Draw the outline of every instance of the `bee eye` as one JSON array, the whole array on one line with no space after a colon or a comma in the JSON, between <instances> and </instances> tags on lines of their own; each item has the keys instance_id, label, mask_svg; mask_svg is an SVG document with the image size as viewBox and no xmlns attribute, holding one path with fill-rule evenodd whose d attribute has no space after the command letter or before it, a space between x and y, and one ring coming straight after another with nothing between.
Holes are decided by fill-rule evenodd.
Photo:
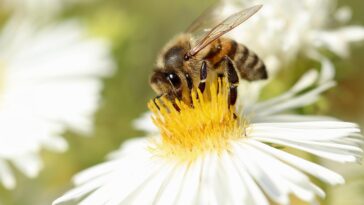
<instances>
[{"instance_id":1,"label":"bee eye","mask_svg":"<svg viewBox=\"0 0 364 205\"><path fill-rule=\"evenodd\" d=\"M174 73L170 73L168 74L167 75L167 79L171 82L174 87L179 87L181 83L181 81L179 77L175 74Z\"/></svg>"}]
</instances>

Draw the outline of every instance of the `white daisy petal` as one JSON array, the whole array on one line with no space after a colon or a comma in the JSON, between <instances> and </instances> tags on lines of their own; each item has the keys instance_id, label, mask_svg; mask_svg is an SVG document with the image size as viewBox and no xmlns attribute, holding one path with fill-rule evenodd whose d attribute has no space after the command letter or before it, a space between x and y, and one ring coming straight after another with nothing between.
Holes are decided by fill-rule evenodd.
<instances>
[{"instance_id":1,"label":"white daisy petal","mask_svg":"<svg viewBox=\"0 0 364 205\"><path fill-rule=\"evenodd\" d=\"M84 184L89 181L95 179L96 177L105 175L111 172L112 172L113 168L119 163L120 163L120 160L116 161L111 161L101 164L85 170L79 173L75 176L73 178L74 183L79 184L79 185Z\"/></svg>"},{"instance_id":2,"label":"white daisy petal","mask_svg":"<svg viewBox=\"0 0 364 205\"><path fill-rule=\"evenodd\" d=\"M226 182L227 186L224 190L222 187L219 187L220 191L221 189L226 191L226 194L230 197L224 197L232 200L228 203L226 200L225 203L238 205L244 202L248 204L252 204L255 200L249 195L250 190L248 188L245 183L245 180L242 179L240 174L238 170L233 163L232 156L228 153L222 155L221 163L221 167L224 171L225 172L222 178L222 179Z\"/></svg>"},{"instance_id":3,"label":"white daisy petal","mask_svg":"<svg viewBox=\"0 0 364 205\"><path fill-rule=\"evenodd\" d=\"M212 179L210 180L212 181L211 185L212 193L216 197L214 199L216 204L229 203L233 203L232 199L230 197L230 187L228 183L226 178L227 178L223 165L223 160L220 155L215 158L216 159L215 163L215 169L213 173L214 175ZM223 155L226 153L222 153Z\"/></svg>"},{"instance_id":4,"label":"white daisy petal","mask_svg":"<svg viewBox=\"0 0 364 205\"><path fill-rule=\"evenodd\" d=\"M248 170L244 166L235 155L233 158L235 166L237 167L238 172L239 172L242 179L245 183L246 184L246 188L249 189L251 196L252 203L250 204L268 205L269 203L263 193L258 186L251 176L250 174L249 176Z\"/></svg>"},{"instance_id":5,"label":"white daisy petal","mask_svg":"<svg viewBox=\"0 0 364 205\"><path fill-rule=\"evenodd\" d=\"M206 204L217 205L217 195L221 196L220 194L221 192L214 193L214 187L213 182L215 177L216 169L217 171L216 163L218 159L218 156L214 155L211 154L206 156L203 162L201 177L198 195L198 200L196 204Z\"/></svg>"},{"instance_id":6,"label":"white daisy petal","mask_svg":"<svg viewBox=\"0 0 364 205\"><path fill-rule=\"evenodd\" d=\"M148 183L152 178L156 176L161 169L165 167L157 163L143 162L136 166L132 166L130 170L119 170L119 173L112 173L110 177L106 182L106 184L96 190L92 194L88 196L80 202L80 205L105 204L118 204L125 201L125 203L129 202L130 198L134 192L140 190L144 183ZM122 189L115 189L120 183L128 184ZM113 179L118 176L117 180Z\"/></svg>"},{"instance_id":7,"label":"white daisy petal","mask_svg":"<svg viewBox=\"0 0 364 205\"><path fill-rule=\"evenodd\" d=\"M305 201L314 201L315 199L316 190L313 186L308 177L307 177L300 172L293 168L274 158L268 155L253 147L247 147L251 152L255 153L255 156L259 156L262 161L266 162L270 169L271 174L275 175L281 179L280 181L288 186L291 192L300 198Z\"/></svg>"},{"instance_id":8,"label":"white daisy petal","mask_svg":"<svg viewBox=\"0 0 364 205\"><path fill-rule=\"evenodd\" d=\"M330 81L334 80L335 74L335 70L334 66L332 62L326 58L322 57L321 60L322 67L321 69L321 73L320 77L319 84L323 84Z\"/></svg>"},{"instance_id":9,"label":"white daisy petal","mask_svg":"<svg viewBox=\"0 0 364 205\"><path fill-rule=\"evenodd\" d=\"M60 204L66 201L77 200L89 193L95 190L99 187L106 183L107 179L109 179L109 177L108 175L104 175L104 176L94 179L91 181L89 181L85 184L81 185L74 189L68 192L61 197L60 197L57 199L52 203L53 205Z\"/></svg>"},{"instance_id":10,"label":"white daisy petal","mask_svg":"<svg viewBox=\"0 0 364 205\"><path fill-rule=\"evenodd\" d=\"M157 204L157 202L159 198L164 192L166 190L167 186L172 180L175 175L177 171L177 167L179 166L173 166L171 170L167 170L164 175L160 175L162 176L159 180L161 181L155 181L156 184L154 186L153 184L149 186L151 189L155 189L156 187L160 187L159 188L155 194L155 197L151 197L150 200L149 198L150 202L149 204ZM139 202L135 203L134 201L134 204L140 204L140 202L138 203ZM140 198L142 198L141 196Z\"/></svg>"},{"instance_id":11,"label":"white daisy petal","mask_svg":"<svg viewBox=\"0 0 364 205\"><path fill-rule=\"evenodd\" d=\"M330 148L330 144L322 143L316 143L307 141L291 140L275 138L263 137L253 137L253 139L260 141L265 142L291 147L305 151L321 157L329 159L340 162L355 162L359 160L358 157L363 152L359 149L351 150L356 147L349 147L349 150L346 146L344 149L338 145L333 144Z\"/></svg>"},{"instance_id":12,"label":"white daisy petal","mask_svg":"<svg viewBox=\"0 0 364 205\"><path fill-rule=\"evenodd\" d=\"M273 143L279 145L281 145L291 147L308 152L320 157L344 163L345 162L356 162L357 158L349 153L338 153L332 152L336 150L337 149L326 149L323 147L314 147L310 144L304 144L299 142L283 140L276 139L262 138L255 138L256 140L264 142Z\"/></svg>"},{"instance_id":13,"label":"white daisy petal","mask_svg":"<svg viewBox=\"0 0 364 205\"><path fill-rule=\"evenodd\" d=\"M359 147L363 147L362 146L364 142L363 139L363 136L359 134L356 133L348 137L347 138L334 140L335 143L342 144L350 145Z\"/></svg>"},{"instance_id":14,"label":"white daisy petal","mask_svg":"<svg viewBox=\"0 0 364 205\"><path fill-rule=\"evenodd\" d=\"M340 34L350 42L362 41L364 38L364 28L361 26L350 26L340 29Z\"/></svg>"},{"instance_id":15,"label":"white daisy petal","mask_svg":"<svg viewBox=\"0 0 364 205\"><path fill-rule=\"evenodd\" d=\"M158 195L155 200L154 204L159 205L169 204L173 204L176 200L178 196L181 191L186 172L187 172L188 167L184 166L180 167L173 172L174 174L169 179L166 185L165 186Z\"/></svg>"},{"instance_id":16,"label":"white daisy petal","mask_svg":"<svg viewBox=\"0 0 364 205\"><path fill-rule=\"evenodd\" d=\"M305 116L293 114L276 114L278 115L268 116L261 116L263 117L258 116L254 117L254 123L258 123L277 122L306 122L325 121L338 121L338 119L332 117L324 116L315 116L305 115Z\"/></svg>"},{"instance_id":17,"label":"white daisy petal","mask_svg":"<svg viewBox=\"0 0 364 205\"><path fill-rule=\"evenodd\" d=\"M50 138L45 140L44 143L44 147L49 150L53 150L59 152L63 152L67 150L68 149L68 145L65 139L60 136L54 136Z\"/></svg>"},{"instance_id":18,"label":"white daisy petal","mask_svg":"<svg viewBox=\"0 0 364 205\"><path fill-rule=\"evenodd\" d=\"M168 165L165 167L161 167L161 169L153 176L146 181L137 189L132 193L128 195L128 196L125 200L121 200L120 196L115 193L115 197L108 200L106 204L111 205L117 205L121 203L134 204L136 205L141 204L153 204L157 197L159 193L163 189L165 185L168 181L173 173L173 170L175 170L175 165L171 164L173 165Z\"/></svg>"},{"instance_id":19,"label":"white daisy petal","mask_svg":"<svg viewBox=\"0 0 364 205\"><path fill-rule=\"evenodd\" d=\"M352 12L350 7L348 6L343 6L339 8L338 8L336 12L335 13L335 19L340 22L342 23L346 23L350 20L352 16Z\"/></svg>"},{"instance_id":20,"label":"white daisy petal","mask_svg":"<svg viewBox=\"0 0 364 205\"><path fill-rule=\"evenodd\" d=\"M125 177L133 171L129 169L123 169L124 164L125 165L132 165L132 167L136 169L140 169L140 166L144 166L144 164L135 163L134 159L142 159L145 155L142 154L132 159L128 158L121 158L117 160L108 162L95 167L93 167L80 173L74 177L73 181L81 186L67 193L62 197L55 201L54 204L58 204L64 201L67 201L72 199L76 199L80 198L84 196L88 193L97 189L103 185L108 184L113 181L112 177L115 176L116 172L115 167L122 169L122 172L120 172L120 177Z\"/></svg>"},{"instance_id":21,"label":"white daisy petal","mask_svg":"<svg viewBox=\"0 0 364 205\"><path fill-rule=\"evenodd\" d=\"M200 183L199 179L201 174L202 164L202 159L198 159L193 163L189 165L188 164L186 175L185 175L183 184L174 204L178 205L189 204L196 204L196 202L199 184Z\"/></svg>"},{"instance_id":22,"label":"white daisy petal","mask_svg":"<svg viewBox=\"0 0 364 205\"><path fill-rule=\"evenodd\" d=\"M245 149L244 145L240 145L242 146L234 149L238 158L240 159L240 163L243 163L249 172L254 178L260 186L269 197L276 202L280 204L289 204L288 191L287 187L280 183L277 178L271 177L273 176L266 172L269 171L261 167L259 163L259 159L247 150Z\"/></svg>"},{"instance_id":23,"label":"white daisy petal","mask_svg":"<svg viewBox=\"0 0 364 205\"><path fill-rule=\"evenodd\" d=\"M9 19L0 32L0 147L0 159L13 163L20 170L29 177L36 177L42 168L42 162L38 155L42 148L57 152L64 152L68 147L67 143L60 135L67 127L86 134L92 131L92 116L99 103L99 93L102 86L98 78L110 75L114 69L114 65L110 57L110 48L107 42L95 39L87 39L85 31L80 23L73 21L45 26L28 19L16 17Z\"/></svg>"},{"instance_id":24,"label":"white daisy petal","mask_svg":"<svg viewBox=\"0 0 364 205\"><path fill-rule=\"evenodd\" d=\"M33 178L37 176L39 172L43 165L41 160L39 156L35 154L26 154L28 155L18 156L12 159L13 164L27 176L31 178Z\"/></svg>"},{"instance_id":25,"label":"white daisy petal","mask_svg":"<svg viewBox=\"0 0 364 205\"><path fill-rule=\"evenodd\" d=\"M151 155L147 152L144 146L144 140L132 140L136 142L130 142L129 145L133 146L137 143L142 146L137 149L134 153L129 153L128 157L125 156L82 172L74 177L74 182L79 184L80 187L70 191L53 203L55 204L59 204L65 201L79 199L85 196L90 192L94 193L82 200L80 204L118 204L122 202L131 202L135 201L134 195L137 193L143 193L143 189L150 189L141 185L143 184L156 183L164 181L167 175L174 173L170 171L175 167L173 166L169 166L160 160L152 160ZM123 189L114 189L120 184L128 184L128 186ZM123 168L128 165L128 169ZM137 175L140 177L132 177ZM155 181L156 177L159 180ZM165 170L162 172L159 170ZM107 197L111 195L112 197Z\"/></svg>"},{"instance_id":26,"label":"white daisy petal","mask_svg":"<svg viewBox=\"0 0 364 205\"><path fill-rule=\"evenodd\" d=\"M321 141L325 141L337 139L348 136L348 135L360 132L360 130L355 123L351 123L330 121L326 122L321 120L319 123L315 122L299 122L277 123L255 123L250 126L247 130L249 137L268 137L284 139L291 140ZM269 132L273 130L275 132Z\"/></svg>"},{"instance_id":27,"label":"white daisy petal","mask_svg":"<svg viewBox=\"0 0 364 205\"><path fill-rule=\"evenodd\" d=\"M50 17L53 17L60 13L64 8L71 5L89 2L92 0L80 0L76 1L70 0L2 0L0 3L0 7L16 14L23 15L34 18L36 17L42 20L49 20Z\"/></svg>"},{"instance_id":28,"label":"white daisy petal","mask_svg":"<svg viewBox=\"0 0 364 205\"><path fill-rule=\"evenodd\" d=\"M257 116L268 115L272 115L288 110L301 107L304 106L309 105L315 102L318 98L321 93L331 88L336 85L334 82L330 82L323 84L312 90L300 96L292 98L276 105L268 107L261 107L261 109L255 111Z\"/></svg>"},{"instance_id":29,"label":"white daisy petal","mask_svg":"<svg viewBox=\"0 0 364 205\"><path fill-rule=\"evenodd\" d=\"M291 98L297 93L313 85L317 80L318 76L318 72L314 70L310 70L302 76L300 80L287 92L283 95L274 98L269 100L257 103L253 107L258 110L265 108L263 107L270 107L279 103L281 103Z\"/></svg>"},{"instance_id":30,"label":"white daisy petal","mask_svg":"<svg viewBox=\"0 0 364 205\"><path fill-rule=\"evenodd\" d=\"M276 157L281 160L298 168L324 181L327 183L334 185L338 184L342 184L345 182L342 176L332 171L321 166L308 161L290 154L286 152L276 149L264 144L257 141L249 141L248 143L253 145L261 150L266 152Z\"/></svg>"},{"instance_id":31,"label":"white daisy petal","mask_svg":"<svg viewBox=\"0 0 364 205\"><path fill-rule=\"evenodd\" d=\"M134 120L133 124L134 128L136 128L138 130L144 131L148 133L158 133L159 130L158 129L153 123L151 119L152 117L152 113L148 112L146 112L139 118L135 120Z\"/></svg>"},{"instance_id":32,"label":"white daisy petal","mask_svg":"<svg viewBox=\"0 0 364 205\"><path fill-rule=\"evenodd\" d=\"M129 140L125 142L121 145L120 149L110 153L107 157L107 158L111 160L114 159L120 159L124 157L125 156L132 156L137 155L138 158L144 156L149 156L149 153L140 151L140 147L148 147L150 143L150 139L148 139L144 137L140 137L132 140Z\"/></svg>"},{"instance_id":33,"label":"white daisy petal","mask_svg":"<svg viewBox=\"0 0 364 205\"><path fill-rule=\"evenodd\" d=\"M315 198L315 193L312 192L312 190L306 190L308 189L301 184L297 184L290 182L292 181L287 181L286 183L290 188L293 194L303 201L307 201L311 203L312 204L318 204L316 199Z\"/></svg>"},{"instance_id":34,"label":"white daisy petal","mask_svg":"<svg viewBox=\"0 0 364 205\"><path fill-rule=\"evenodd\" d=\"M0 159L0 181L4 186L4 187L8 189L12 189L15 188L16 184L15 178L11 170L10 169L9 165L5 161Z\"/></svg>"},{"instance_id":35,"label":"white daisy petal","mask_svg":"<svg viewBox=\"0 0 364 205\"><path fill-rule=\"evenodd\" d=\"M318 30L318 31L312 34L312 39L317 42L317 45L322 47L326 47L336 54L342 57L348 57L349 53L349 44L353 42L356 42L364 40L364 28L361 26L350 26L346 27L331 31L322 31Z\"/></svg>"},{"instance_id":36,"label":"white daisy petal","mask_svg":"<svg viewBox=\"0 0 364 205\"><path fill-rule=\"evenodd\" d=\"M279 113L284 112L291 109L297 108L314 103L318 98L321 93L327 90L335 85L333 78L334 74L335 74L333 66L331 62L318 54L318 58L321 62L322 66L320 75L316 70L311 70L305 73L292 88L283 94L277 97L261 102L257 102L253 104L244 105L244 116L248 113L255 113L254 117L259 119L261 115L262 116L269 116L273 117ZM312 87L316 85L317 87L313 89L308 88ZM308 91L304 92L306 89L310 89ZM301 94L302 91L305 94Z\"/></svg>"}]
</instances>

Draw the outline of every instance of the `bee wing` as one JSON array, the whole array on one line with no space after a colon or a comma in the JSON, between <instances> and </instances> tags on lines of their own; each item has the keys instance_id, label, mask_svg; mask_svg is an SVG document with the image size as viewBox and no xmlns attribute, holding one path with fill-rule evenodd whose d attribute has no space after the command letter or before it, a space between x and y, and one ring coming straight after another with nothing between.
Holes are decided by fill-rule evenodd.
<instances>
[{"instance_id":1,"label":"bee wing","mask_svg":"<svg viewBox=\"0 0 364 205\"><path fill-rule=\"evenodd\" d=\"M196 19L193 22L186 30L186 34L187 33L193 34L194 37L196 37L200 34L206 33L206 30L210 29L216 25L227 17L227 15L222 15L221 13L225 5L222 1L219 1L219 3L216 3L208 8Z\"/></svg>"},{"instance_id":2,"label":"bee wing","mask_svg":"<svg viewBox=\"0 0 364 205\"><path fill-rule=\"evenodd\" d=\"M202 34L193 34L197 32L193 30L199 30L200 26L208 24L208 22L212 21L217 18L212 16L215 14L210 12L206 13L206 12L193 23L190 27L192 33L196 44L188 53L189 56L193 56L212 42L226 33L230 31L248 19L256 13L263 5L257 5L252 7L245 9L233 14L227 18L210 29L208 28L203 28ZM200 21L202 20L210 16L210 20Z\"/></svg>"}]
</instances>

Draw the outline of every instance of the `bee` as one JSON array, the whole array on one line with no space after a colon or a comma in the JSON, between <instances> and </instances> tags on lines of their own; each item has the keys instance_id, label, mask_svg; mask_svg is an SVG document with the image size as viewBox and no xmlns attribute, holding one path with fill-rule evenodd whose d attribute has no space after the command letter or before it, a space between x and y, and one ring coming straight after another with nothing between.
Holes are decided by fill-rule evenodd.
<instances>
[{"instance_id":1,"label":"bee","mask_svg":"<svg viewBox=\"0 0 364 205\"><path fill-rule=\"evenodd\" d=\"M235 28L255 14L263 5L256 5L233 14L221 21L216 23L216 9L209 9L193 22L187 31L177 36L166 45L157 59L156 67L150 79L151 88L159 95L156 99L163 96L170 100L179 99L187 104L191 104L191 89L200 89L201 93L205 91L206 85L219 77L226 77L229 85L228 106L235 105L238 95L237 87L240 79L251 81L262 80L268 78L266 67L263 61L252 51L243 45L230 38L221 37L225 34Z\"/></svg>"}]
</instances>

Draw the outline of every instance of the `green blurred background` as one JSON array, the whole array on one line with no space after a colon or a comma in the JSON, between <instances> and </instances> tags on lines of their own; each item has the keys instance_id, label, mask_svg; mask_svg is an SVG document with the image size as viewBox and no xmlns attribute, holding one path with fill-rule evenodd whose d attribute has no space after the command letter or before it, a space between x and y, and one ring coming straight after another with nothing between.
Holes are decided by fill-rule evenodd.
<instances>
[{"instance_id":1,"label":"green blurred background","mask_svg":"<svg viewBox=\"0 0 364 205\"><path fill-rule=\"evenodd\" d=\"M72 186L71 177L79 171L103 161L108 153L118 148L123 141L130 138L144 135L132 128L132 121L146 111L146 102L155 95L149 87L148 80L156 56L163 45L172 37L186 28L203 10L214 2L213 0L180 0L176 1L164 0L139 1L133 0L100 0L73 6L66 9L58 19L62 20L76 17L87 24L91 36L108 38L112 41L113 56L118 66L118 70L111 78L103 79L104 89L102 93L103 101L95 116L94 124L95 128L92 136L82 136L69 130L63 133L71 146L65 154L57 154L45 151L41 154L45 160L45 168L37 179L29 179L17 172L18 184L17 188L11 192L0 187L0 204L11 205L45 205L50 203ZM328 113L344 120L357 122L364 128L364 64L364 44L353 46L351 59L340 59L334 56L332 58L337 68L337 74L338 86L327 93L323 99L316 105L308 107L300 112L319 112L323 114ZM364 197L360 198L364 193L364 167L352 166L350 172L345 174L347 184L341 187L327 188L328 196L323 204L364 204ZM283 69L266 93L280 93L290 86L288 83L282 84L279 80L284 78L286 82L294 82L305 69L311 67L311 62L297 61L294 66L300 65L301 69ZM364 0L342 0L338 2L352 7L353 13L352 24L364 24Z\"/></svg>"}]
</instances>

